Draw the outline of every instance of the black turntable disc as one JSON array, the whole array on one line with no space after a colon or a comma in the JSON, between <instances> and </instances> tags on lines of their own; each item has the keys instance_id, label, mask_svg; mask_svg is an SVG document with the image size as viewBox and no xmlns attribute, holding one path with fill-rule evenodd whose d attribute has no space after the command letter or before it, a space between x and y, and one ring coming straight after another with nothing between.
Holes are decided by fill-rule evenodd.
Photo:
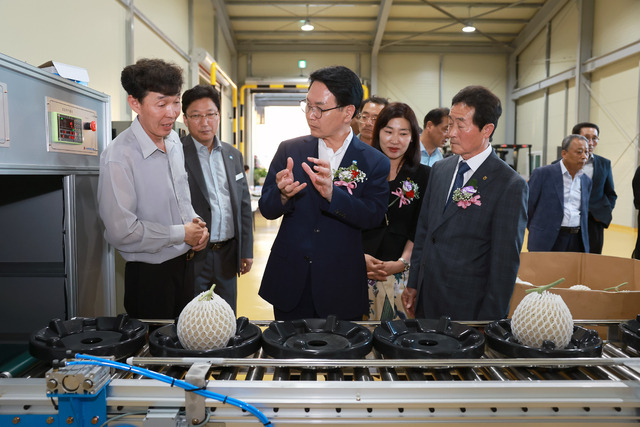
<instances>
[{"instance_id":1,"label":"black turntable disc","mask_svg":"<svg viewBox=\"0 0 640 427\"><path fill-rule=\"evenodd\" d=\"M335 359L357 359L362 358L368 354L372 347L372 333L365 327L352 322L337 320L335 316L329 316L325 319L305 319L289 321L272 321L263 334L263 349L267 355L276 358L312 358Z\"/></svg>"},{"instance_id":2,"label":"black turntable disc","mask_svg":"<svg viewBox=\"0 0 640 427\"><path fill-rule=\"evenodd\" d=\"M259 327L249 322L248 318L244 317L239 317L236 322L236 333L229 341L225 347L219 349L205 350L189 350L184 348L180 342L177 333L177 328L175 324L167 325L157 329L150 334L149 341L149 350L152 355L158 357L222 357L239 358L246 357L256 352L260 347L261 331Z\"/></svg>"},{"instance_id":3,"label":"black turntable disc","mask_svg":"<svg viewBox=\"0 0 640 427\"><path fill-rule=\"evenodd\" d=\"M100 356L113 356L117 359L128 357L141 349L146 342L147 325L136 319L130 319L127 314L121 314L116 317L76 318L65 321L58 319L51 320L48 327L35 332L30 336L29 350L32 356L47 361L72 357L77 353L82 353Z\"/></svg>"},{"instance_id":4,"label":"black turntable disc","mask_svg":"<svg viewBox=\"0 0 640 427\"><path fill-rule=\"evenodd\" d=\"M548 341L544 341L542 348L537 348L524 345L516 340L511 330L511 319L504 319L492 323L486 327L484 331L486 336L489 347L501 353L506 356L518 358L545 358L549 357L556 358L593 357L600 357L602 353L603 342L596 331L588 329L578 326L574 326L573 333L569 345L565 348L559 349L555 348L555 343Z\"/></svg>"},{"instance_id":5,"label":"black turntable disc","mask_svg":"<svg viewBox=\"0 0 640 427\"><path fill-rule=\"evenodd\" d=\"M624 322L619 324L619 329L622 340L624 344L633 348L638 351L640 351L640 313L635 319Z\"/></svg>"},{"instance_id":6,"label":"black turntable disc","mask_svg":"<svg viewBox=\"0 0 640 427\"><path fill-rule=\"evenodd\" d=\"M386 358L416 359L421 358L445 358L449 359L470 358L480 358L484 353L484 337L477 329L453 322L446 316L438 320L432 319L405 319L382 322L374 331L374 347Z\"/></svg>"}]
</instances>

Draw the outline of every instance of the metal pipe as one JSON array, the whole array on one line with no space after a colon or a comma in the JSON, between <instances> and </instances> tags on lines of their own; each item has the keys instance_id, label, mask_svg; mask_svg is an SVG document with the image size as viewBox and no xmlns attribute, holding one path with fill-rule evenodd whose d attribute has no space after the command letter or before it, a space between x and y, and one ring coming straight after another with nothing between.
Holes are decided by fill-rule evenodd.
<instances>
[{"instance_id":1,"label":"metal pipe","mask_svg":"<svg viewBox=\"0 0 640 427\"><path fill-rule=\"evenodd\" d=\"M386 381L397 381L400 379L399 378L395 369L391 368L384 368L384 367L379 369L381 380Z\"/></svg>"},{"instance_id":2,"label":"metal pipe","mask_svg":"<svg viewBox=\"0 0 640 427\"><path fill-rule=\"evenodd\" d=\"M327 373L327 379L330 381L343 381L344 377L343 373L341 369L329 369Z\"/></svg>"},{"instance_id":3,"label":"metal pipe","mask_svg":"<svg viewBox=\"0 0 640 427\"><path fill-rule=\"evenodd\" d=\"M317 371L314 369L302 369L300 375L300 379L304 381L316 381L317 379Z\"/></svg>"},{"instance_id":4,"label":"metal pipe","mask_svg":"<svg viewBox=\"0 0 640 427\"><path fill-rule=\"evenodd\" d=\"M233 380L236 378L237 374L237 368L232 368L226 367L228 368L223 368L220 372L217 378L217 380Z\"/></svg>"},{"instance_id":5,"label":"metal pipe","mask_svg":"<svg viewBox=\"0 0 640 427\"><path fill-rule=\"evenodd\" d=\"M370 381L374 380L368 368L367 368L358 367L354 368L354 379L357 381Z\"/></svg>"},{"instance_id":6,"label":"metal pipe","mask_svg":"<svg viewBox=\"0 0 640 427\"><path fill-rule=\"evenodd\" d=\"M425 381L425 376L423 371L419 369L411 368L409 368L405 370L405 371L409 380L414 381Z\"/></svg>"},{"instance_id":7,"label":"metal pipe","mask_svg":"<svg viewBox=\"0 0 640 427\"><path fill-rule=\"evenodd\" d=\"M272 367L283 366L304 368L367 367L378 367L405 368L409 367L425 369L447 369L455 367L460 368L501 367L505 368L520 367L533 367L540 366L561 368L583 366L606 366L627 365L631 364L640 365L640 361L629 358L573 358L569 359L549 358L488 359L350 359L257 359L235 358L168 358L148 357L142 358L132 357L128 359L126 363L139 366L150 365L163 365L170 366L175 365L188 366L194 363L208 363L219 366L253 366Z\"/></svg>"},{"instance_id":8,"label":"metal pipe","mask_svg":"<svg viewBox=\"0 0 640 427\"><path fill-rule=\"evenodd\" d=\"M276 367L274 371L273 378L274 381L284 381L289 380L290 374L290 369L287 367Z\"/></svg>"}]
</instances>

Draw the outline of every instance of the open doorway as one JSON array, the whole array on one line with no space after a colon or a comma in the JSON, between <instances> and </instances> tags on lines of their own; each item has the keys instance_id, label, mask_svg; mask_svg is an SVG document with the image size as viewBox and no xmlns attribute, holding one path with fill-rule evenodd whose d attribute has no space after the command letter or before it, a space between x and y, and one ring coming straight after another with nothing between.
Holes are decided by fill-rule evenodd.
<instances>
[{"instance_id":1,"label":"open doorway","mask_svg":"<svg viewBox=\"0 0 640 427\"><path fill-rule=\"evenodd\" d=\"M253 194L259 194L263 180L280 143L289 139L309 134L309 129L303 111L299 108L299 103L305 96L301 93L259 93L253 95L253 106L250 123L251 127L248 133L250 140L250 150L253 163L249 166L253 168L254 184Z\"/></svg>"}]
</instances>

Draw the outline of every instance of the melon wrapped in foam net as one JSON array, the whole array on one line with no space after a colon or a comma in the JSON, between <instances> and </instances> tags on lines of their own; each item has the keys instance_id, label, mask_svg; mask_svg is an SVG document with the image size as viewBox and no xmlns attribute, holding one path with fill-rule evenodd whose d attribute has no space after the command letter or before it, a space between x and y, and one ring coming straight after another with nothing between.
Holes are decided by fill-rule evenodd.
<instances>
[{"instance_id":1,"label":"melon wrapped in foam net","mask_svg":"<svg viewBox=\"0 0 640 427\"><path fill-rule=\"evenodd\" d=\"M530 347L541 348L545 340L553 342L558 349L565 348L570 343L573 332L573 319L568 307L560 296L545 290L559 283L564 279L543 287L535 289L523 298L514 311L511 323L512 333L519 342Z\"/></svg>"},{"instance_id":2,"label":"melon wrapped in foam net","mask_svg":"<svg viewBox=\"0 0 640 427\"><path fill-rule=\"evenodd\" d=\"M225 347L229 341L236 333L236 319L232 309L226 301L213 292L214 284L209 291L202 292L186 305L178 318L177 329L178 339L184 348L190 350L212 350Z\"/></svg>"}]
</instances>

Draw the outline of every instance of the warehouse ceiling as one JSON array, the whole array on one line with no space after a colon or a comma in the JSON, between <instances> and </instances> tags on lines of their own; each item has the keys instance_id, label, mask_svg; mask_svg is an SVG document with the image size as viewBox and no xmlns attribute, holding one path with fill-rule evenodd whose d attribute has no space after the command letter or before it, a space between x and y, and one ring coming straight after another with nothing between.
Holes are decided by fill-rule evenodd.
<instances>
[{"instance_id":1,"label":"warehouse ceiling","mask_svg":"<svg viewBox=\"0 0 640 427\"><path fill-rule=\"evenodd\" d=\"M559 3L555 0L479 1L443 0L310 0L306 2L298 0L212 0L223 17L222 24L227 39L237 52L323 50L372 52L405 51L510 52L517 37L544 7L546 3ZM301 31L301 25L307 20L315 28L311 31ZM461 30L467 24L475 26L476 32L466 33Z\"/></svg>"}]
</instances>

